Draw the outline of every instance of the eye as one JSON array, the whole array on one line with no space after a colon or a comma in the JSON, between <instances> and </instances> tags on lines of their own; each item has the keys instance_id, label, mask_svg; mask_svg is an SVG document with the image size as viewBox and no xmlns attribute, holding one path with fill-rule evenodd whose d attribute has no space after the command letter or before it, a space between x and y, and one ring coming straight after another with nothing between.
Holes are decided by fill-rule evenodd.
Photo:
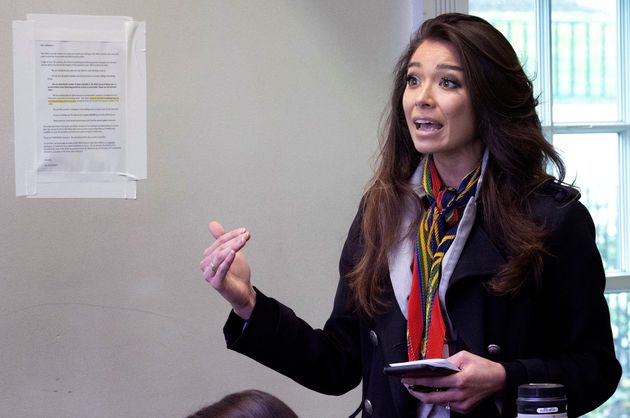
<instances>
[{"instance_id":1,"label":"eye","mask_svg":"<svg viewBox=\"0 0 630 418\"><path fill-rule=\"evenodd\" d=\"M407 75L406 80L406 82L407 86L411 87L415 87L421 84L419 78L413 75Z\"/></svg>"},{"instance_id":2,"label":"eye","mask_svg":"<svg viewBox=\"0 0 630 418\"><path fill-rule=\"evenodd\" d=\"M461 85L457 80L447 77L443 77L440 81L439 85L447 89L454 89L462 86Z\"/></svg>"}]
</instances>

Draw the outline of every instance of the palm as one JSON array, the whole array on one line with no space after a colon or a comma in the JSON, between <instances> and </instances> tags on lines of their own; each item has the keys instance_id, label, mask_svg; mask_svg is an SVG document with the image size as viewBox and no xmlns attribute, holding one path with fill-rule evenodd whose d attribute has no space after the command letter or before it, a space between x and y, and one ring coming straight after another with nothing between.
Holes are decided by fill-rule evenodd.
<instances>
[{"instance_id":1,"label":"palm","mask_svg":"<svg viewBox=\"0 0 630 418\"><path fill-rule=\"evenodd\" d=\"M209 225L209 232L215 237L216 241L204 251L204 258L202 262L202 269L206 268L206 278L213 288L219 292L235 309L246 306L251 302L251 297L254 292L250 282L251 272L249 265L241 251L249 237L249 233L242 229L233 230L226 233L223 227L217 222L212 221ZM210 265L215 265L215 269L207 269Z\"/></svg>"},{"instance_id":2,"label":"palm","mask_svg":"<svg viewBox=\"0 0 630 418\"><path fill-rule=\"evenodd\" d=\"M251 272L249 265L244 257L241 253L237 253L233 262L224 279L225 280L218 280L216 276L210 284L225 297L230 302L234 305L241 305L246 302L249 292Z\"/></svg>"}]
</instances>

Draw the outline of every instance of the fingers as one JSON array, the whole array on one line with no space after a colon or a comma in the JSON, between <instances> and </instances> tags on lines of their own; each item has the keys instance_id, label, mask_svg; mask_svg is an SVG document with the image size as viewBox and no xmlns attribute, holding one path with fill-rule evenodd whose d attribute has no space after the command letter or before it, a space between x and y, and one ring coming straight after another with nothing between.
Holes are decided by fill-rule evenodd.
<instances>
[{"instance_id":1,"label":"fingers","mask_svg":"<svg viewBox=\"0 0 630 418\"><path fill-rule=\"evenodd\" d=\"M214 260L206 264L205 266L202 260L202 270L204 279L213 286L216 290L222 290L224 286L224 279L234 260L236 252L228 249L227 252L224 252L217 254Z\"/></svg>"},{"instance_id":2,"label":"fingers","mask_svg":"<svg viewBox=\"0 0 630 418\"><path fill-rule=\"evenodd\" d=\"M459 390L453 388L441 387L433 387L424 385L410 384L404 384L410 394L421 401L422 403L439 405L449 410L452 409L457 412L461 412L462 410L460 404L461 394Z\"/></svg>"},{"instance_id":3,"label":"fingers","mask_svg":"<svg viewBox=\"0 0 630 418\"><path fill-rule=\"evenodd\" d=\"M461 400L462 393L457 380L456 374L447 376L425 377L407 377L402 379L401 382L412 396L424 403L453 407L454 410L458 410L457 402Z\"/></svg>"},{"instance_id":4,"label":"fingers","mask_svg":"<svg viewBox=\"0 0 630 418\"><path fill-rule=\"evenodd\" d=\"M401 381L405 386L414 385L425 387L434 388L448 388L453 387L457 385L457 378L454 373L453 375L442 376L428 377L404 377Z\"/></svg>"},{"instance_id":5,"label":"fingers","mask_svg":"<svg viewBox=\"0 0 630 418\"><path fill-rule=\"evenodd\" d=\"M211 233L216 239L214 243L204 250L203 254L204 258L219 248L226 248L228 247L237 252L244 247L245 244L251 237L248 231L244 228L239 228L225 233L222 226L214 221L209 224L209 229Z\"/></svg>"},{"instance_id":6,"label":"fingers","mask_svg":"<svg viewBox=\"0 0 630 418\"><path fill-rule=\"evenodd\" d=\"M215 221L211 221L208 226L209 232L217 239L211 245L204 250L200 266L205 280L209 282L216 288L222 287L222 281L230 268L236 253L243 248L250 237L249 232L244 228L239 228L226 233L222 225Z\"/></svg>"},{"instance_id":7,"label":"fingers","mask_svg":"<svg viewBox=\"0 0 630 418\"><path fill-rule=\"evenodd\" d=\"M225 233L222 225L216 221L211 221L208 226L209 232L211 233L214 238L218 238Z\"/></svg>"},{"instance_id":8,"label":"fingers","mask_svg":"<svg viewBox=\"0 0 630 418\"><path fill-rule=\"evenodd\" d=\"M236 252L229 246L225 247L218 247L203 258L200 264L200 267L206 280L208 281L216 276L223 277L229 269L235 256Z\"/></svg>"}]
</instances>

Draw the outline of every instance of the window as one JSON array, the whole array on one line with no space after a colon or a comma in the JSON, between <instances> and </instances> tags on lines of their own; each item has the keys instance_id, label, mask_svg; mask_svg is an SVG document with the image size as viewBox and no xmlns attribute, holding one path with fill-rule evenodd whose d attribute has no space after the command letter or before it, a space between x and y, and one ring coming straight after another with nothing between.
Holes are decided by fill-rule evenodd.
<instances>
[{"instance_id":1,"label":"window","mask_svg":"<svg viewBox=\"0 0 630 418\"><path fill-rule=\"evenodd\" d=\"M589 209L597 228L597 241L607 272L607 296L618 358L622 365L624 373L617 392L606 404L588 415L589 418L611 417L630 418L630 263L630 80L630 2L624 0L509 0L469 0L469 12L482 17L494 24L510 40L518 54L528 75L533 78L540 101L539 113L547 137L560 150L567 167L566 182L575 182L582 194L581 200Z\"/></svg>"}]
</instances>

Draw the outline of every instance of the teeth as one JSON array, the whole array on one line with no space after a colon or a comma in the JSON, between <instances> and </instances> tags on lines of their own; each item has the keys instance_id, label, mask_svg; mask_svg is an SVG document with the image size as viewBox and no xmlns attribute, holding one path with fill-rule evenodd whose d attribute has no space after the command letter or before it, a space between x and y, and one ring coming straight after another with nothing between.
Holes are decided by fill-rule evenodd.
<instances>
[{"instance_id":1,"label":"teeth","mask_svg":"<svg viewBox=\"0 0 630 418\"><path fill-rule=\"evenodd\" d=\"M435 130L442 128L443 125L439 123L433 121L422 119L418 119L414 121L416 128L416 129Z\"/></svg>"}]
</instances>

